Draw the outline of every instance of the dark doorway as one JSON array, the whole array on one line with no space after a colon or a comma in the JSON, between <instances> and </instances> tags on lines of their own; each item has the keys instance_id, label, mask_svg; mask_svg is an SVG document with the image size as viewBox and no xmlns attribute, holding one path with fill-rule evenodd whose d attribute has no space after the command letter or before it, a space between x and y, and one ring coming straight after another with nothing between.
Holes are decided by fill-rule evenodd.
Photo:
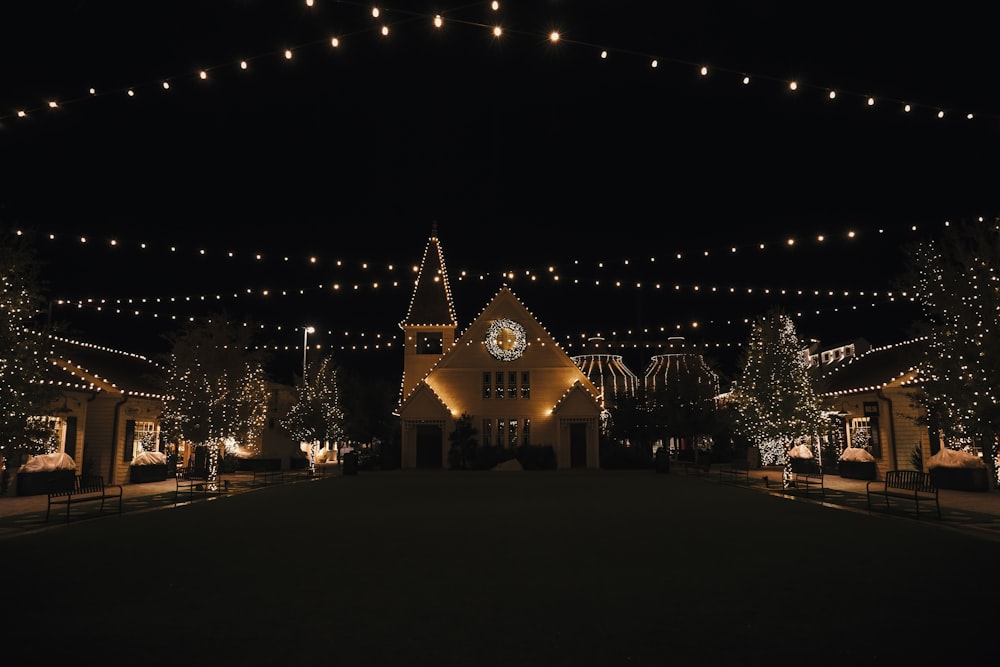
<instances>
[{"instance_id":1,"label":"dark doorway","mask_svg":"<svg viewBox=\"0 0 1000 667\"><path fill-rule=\"evenodd\" d=\"M431 468L440 469L443 465L442 450L443 436L441 426L424 424L416 427L416 468Z\"/></svg>"},{"instance_id":2,"label":"dark doorway","mask_svg":"<svg viewBox=\"0 0 1000 667\"><path fill-rule=\"evenodd\" d=\"M587 468L587 425L583 423L575 423L570 425L570 468Z\"/></svg>"}]
</instances>

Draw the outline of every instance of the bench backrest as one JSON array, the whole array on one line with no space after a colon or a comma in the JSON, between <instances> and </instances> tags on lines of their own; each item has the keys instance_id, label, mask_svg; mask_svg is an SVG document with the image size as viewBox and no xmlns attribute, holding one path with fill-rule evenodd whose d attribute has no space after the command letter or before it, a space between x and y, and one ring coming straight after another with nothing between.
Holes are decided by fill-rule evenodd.
<instances>
[{"instance_id":1,"label":"bench backrest","mask_svg":"<svg viewBox=\"0 0 1000 667\"><path fill-rule=\"evenodd\" d=\"M77 477L77 493L100 492L104 490L103 477L99 475L85 475Z\"/></svg>"},{"instance_id":2,"label":"bench backrest","mask_svg":"<svg viewBox=\"0 0 1000 667\"><path fill-rule=\"evenodd\" d=\"M929 473L913 470L890 470L885 473L885 487L925 492L933 492L937 490L931 479Z\"/></svg>"},{"instance_id":3,"label":"bench backrest","mask_svg":"<svg viewBox=\"0 0 1000 667\"><path fill-rule=\"evenodd\" d=\"M54 497L59 496L64 496L95 492L103 492L104 486L103 481L103 477L99 475L76 475L72 487L65 488L59 488L50 490L49 495Z\"/></svg>"}]
</instances>

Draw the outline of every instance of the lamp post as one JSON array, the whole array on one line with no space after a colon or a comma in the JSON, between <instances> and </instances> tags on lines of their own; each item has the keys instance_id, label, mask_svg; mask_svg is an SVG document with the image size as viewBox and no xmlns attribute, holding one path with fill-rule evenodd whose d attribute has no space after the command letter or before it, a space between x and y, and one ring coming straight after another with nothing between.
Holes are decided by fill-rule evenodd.
<instances>
[{"instance_id":1,"label":"lamp post","mask_svg":"<svg viewBox=\"0 0 1000 667\"><path fill-rule=\"evenodd\" d=\"M308 345L308 335L315 332L315 328L311 326L303 327L304 334L303 345L303 387L306 383L307 355Z\"/></svg>"}]
</instances>

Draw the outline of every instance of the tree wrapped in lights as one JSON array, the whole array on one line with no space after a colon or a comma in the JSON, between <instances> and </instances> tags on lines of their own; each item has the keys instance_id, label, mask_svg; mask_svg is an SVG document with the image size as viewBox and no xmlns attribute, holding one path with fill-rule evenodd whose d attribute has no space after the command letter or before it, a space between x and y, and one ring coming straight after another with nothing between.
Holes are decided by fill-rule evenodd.
<instances>
[{"instance_id":1,"label":"tree wrapped in lights","mask_svg":"<svg viewBox=\"0 0 1000 667\"><path fill-rule=\"evenodd\" d=\"M1000 426L1000 405L997 400L1000 389L1000 330L997 325L1000 309L1000 226L997 221L954 224L941 239L916 243L909 252L911 277L927 319L916 326L927 337L929 347L918 365L921 387L912 397L926 409L926 423L943 437L945 446L974 453L980 451L993 485L997 484L997 433Z\"/></svg>"},{"instance_id":2,"label":"tree wrapped in lights","mask_svg":"<svg viewBox=\"0 0 1000 667\"><path fill-rule=\"evenodd\" d=\"M338 380L338 370L331 356L325 356L320 360L318 369L311 369L307 375L309 379L307 383L298 387L298 398L280 422L281 427L294 439L310 446L310 466L315 466L315 449L321 442L327 447L342 440L344 432L344 414L341 407Z\"/></svg>"},{"instance_id":3,"label":"tree wrapped in lights","mask_svg":"<svg viewBox=\"0 0 1000 667\"><path fill-rule=\"evenodd\" d=\"M817 393L814 379L809 372L809 361L805 345L799 340L792 318L777 309L773 309L753 322L749 340L743 354L739 378L734 392L737 408L737 429L740 434L759 448L763 465L785 465L784 482L790 478L789 449L801 443L811 444L812 452L817 452L827 429L823 411Z\"/></svg>"},{"instance_id":4,"label":"tree wrapped in lights","mask_svg":"<svg viewBox=\"0 0 1000 667\"><path fill-rule=\"evenodd\" d=\"M246 328L240 329L213 320L199 320L171 338L172 349L167 370L165 408L160 427L171 441L207 447L209 483L215 484L219 473L219 455L221 451L246 455L256 454L265 421L269 391L263 368L262 354L254 350Z\"/></svg>"},{"instance_id":5,"label":"tree wrapped in lights","mask_svg":"<svg viewBox=\"0 0 1000 667\"><path fill-rule=\"evenodd\" d=\"M56 388L43 382L46 360L47 338L31 330L35 320L44 311L38 276L38 265L32 248L22 237L5 231L0 246L0 465L16 464L27 455L43 453L51 447L56 420L41 419L46 406L59 394Z\"/></svg>"}]
</instances>

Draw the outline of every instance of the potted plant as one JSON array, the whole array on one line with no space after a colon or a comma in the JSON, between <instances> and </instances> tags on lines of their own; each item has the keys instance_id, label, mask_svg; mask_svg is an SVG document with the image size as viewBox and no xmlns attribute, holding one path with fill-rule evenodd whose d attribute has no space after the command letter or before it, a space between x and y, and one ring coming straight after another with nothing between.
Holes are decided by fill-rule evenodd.
<instances>
[{"instance_id":1,"label":"potted plant","mask_svg":"<svg viewBox=\"0 0 1000 667\"><path fill-rule=\"evenodd\" d=\"M969 491L988 491L987 467L979 456L965 451L943 448L939 452L929 458L927 465L932 481L939 489L949 489Z\"/></svg>"},{"instance_id":2,"label":"potted plant","mask_svg":"<svg viewBox=\"0 0 1000 667\"><path fill-rule=\"evenodd\" d=\"M131 483L142 483L160 481L164 481L167 476L167 465L166 456L163 452L153 451L141 451L131 462L129 470Z\"/></svg>"},{"instance_id":3,"label":"potted plant","mask_svg":"<svg viewBox=\"0 0 1000 667\"><path fill-rule=\"evenodd\" d=\"M74 459L63 452L55 452L47 454L41 454L30 457L26 463L19 467L16 478L16 492L17 496L39 495L46 494L50 491L72 489L75 483L76 475L76 465Z\"/></svg>"},{"instance_id":4,"label":"potted plant","mask_svg":"<svg viewBox=\"0 0 1000 667\"><path fill-rule=\"evenodd\" d=\"M838 471L841 478L872 480L877 479L877 469L876 460L872 454L862 447L847 447L838 459Z\"/></svg>"}]
</instances>

